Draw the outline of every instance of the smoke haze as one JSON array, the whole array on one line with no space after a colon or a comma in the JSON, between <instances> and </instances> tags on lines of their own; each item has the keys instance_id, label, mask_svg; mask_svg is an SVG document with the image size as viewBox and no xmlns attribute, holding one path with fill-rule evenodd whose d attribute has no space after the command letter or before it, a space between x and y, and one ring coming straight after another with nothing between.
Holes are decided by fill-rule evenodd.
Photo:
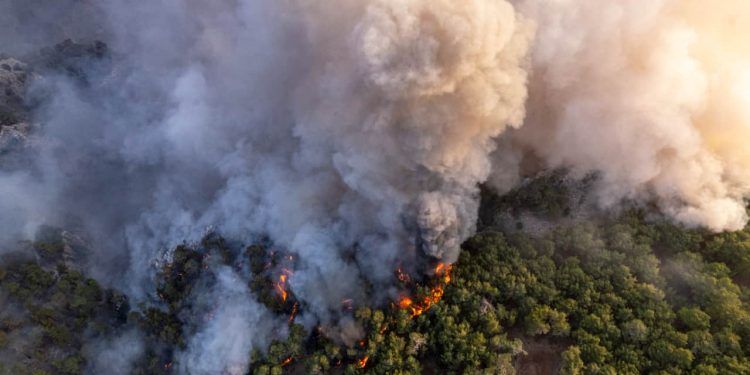
<instances>
[{"instance_id":1,"label":"smoke haze","mask_svg":"<svg viewBox=\"0 0 750 375\"><path fill-rule=\"evenodd\" d=\"M0 6L6 52L25 56L63 36L104 40L109 48L106 57L74 60L85 74L76 77L45 69L29 88L35 127L25 151L32 165L0 171L0 209L13 215L0 217L0 237L5 243L32 236L39 224L79 225L95 244L88 270L104 282L124 288L133 299L144 301L153 291L154 266L169 258L169 250L182 242L197 242L209 229L246 244L264 235L299 259L288 285L308 309L298 319L308 325L347 322L338 308L343 299L353 299L356 304L381 303L394 297L393 270L400 266L415 268L423 255L455 262L462 242L474 232L478 206L478 185L487 182L503 192L519 181L524 159L537 158L545 169L564 167L580 175L599 172L597 195L603 208L616 206L624 199L654 203L666 214L683 223L717 231L739 229L747 222L744 199L750 192L750 157L744 143L750 133L750 51L743 38L750 30L750 5L740 0L725 0L708 8L704 1L602 0L553 1L447 0L238 1L158 0L126 4L117 1L81 2L66 17L55 16L55 6L41 0L33 12L26 2L12 0ZM277 323L244 285L250 277L221 269L217 285L203 291L203 303L218 308L211 321L198 326L180 362L194 373L245 372L249 350L267 345ZM365 285L376 285L374 296L365 292Z\"/></svg>"},{"instance_id":2,"label":"smoke haze","mask_svg":"<svg viewBox=\"0 0 750 375\"><path fill-rule=\"evenodd\" d=\"M519 8L539 25L533 52L533 74L525 124L513 137L522 153L531 151L551 167L565 167L581 173L600 172L599 200L604 207L610 207L625 199L647 202L653 200L663 212L679 221L692 226L705 226L715 231L741 229L747 221L744 199L749 193L748 158L744 140L750 131L748 77L748 48L743 37L747 32L750 8L742 1L723 1L712 7L701 1L524 1Z\"/></svg>"}]
</instances>

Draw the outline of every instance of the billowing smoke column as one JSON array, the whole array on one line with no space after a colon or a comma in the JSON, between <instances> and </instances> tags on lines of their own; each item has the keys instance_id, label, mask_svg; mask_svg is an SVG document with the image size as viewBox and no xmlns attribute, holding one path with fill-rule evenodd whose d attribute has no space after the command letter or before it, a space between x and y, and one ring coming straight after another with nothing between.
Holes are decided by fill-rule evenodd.
<instances>
[{"instance_id":1,"label":"billowing smoke column","mask_svg":"<svg viewBox=\"0 0 750 375\"><path fill-rule=\"evenodd\" d=\"M495 148L493 140L508 126L520 126L526 94L526 71L523 66L531 30L506 1L471 1L467 3L410 1L344 1L333 6L302 2L248 3L227 9L189 3L184 8L189 22L198 22L188 49L174 48L186 57L139 56L151 71L162 68L174 76L162 121L124 136L122 152L139 164L148 164L155 155L169 172L160 171L152 193L154 201L127 230L131 248L152 250L170 241L177 242L199 235L209 225L234 238L245 233L268 233L274 241L300 255L304 268L290 281L302 298L339 300L358 295L358 267L368 268L367 278L379 283L389 280L397 263L414 257L417 250L454 262L461 242L472 233L476 212L477 185L490 173L489 153ZM342 253L356 246L356 263L343 261ZM132 43L151 34L142 31L126 37ZM188 64L182 70L172 66L175 62Z\"/></svg>"},{"instance_id":2,"label":"billowing smoke column","mask_svg":"<svg viewBox=\"0 0 750 375\"><path fill-rule=\"evenodd\" d=\"M340 324L343 341L358 330L337 308L345 298L359 304L392 299L393 270L426 255L455 262L461 242L473 232L477 208L477 185L488 179L501 190L512 188L524 159L540 160L545 168L565 167L579 174L599 173L598 199L604 207L614 206L624 199L656 203L665 213L682 222L721 230L741 228L747 220L743 199L750 193L750 156L744 143L750 133L750 46L743 40L750 30L750 5L742 0L726 0L707 6L704 1L534 0L348 0L320 2L297 0L157 0L124 4L117 1L54 3L11 0L0 4L0 26L26 30L22 35L0 34L0 42L20 55L62 36L102 38L112 51L108 60L91 63L82 79L48 72L27 90L37 104L32 117L41 127L29 141L30 168L4 168L0 174L0 208L14 217L0 217L0 240L29 236L40 223L68 226L73 217L95 244L89 272L127 289L136 301L153 292L153 267L175 244L200 240L209 227L234 240L250 242L263 234L297 257L297 266L287 285L308 308L297 318L308 324ZM180 363L198 373L243 372L247 364L243 353L266 344L275 320L242 284L251 276L221 268L219 285L206 289L197 304L217 306L216 320L199 327ZM258 332L247 336L224 333L226 327ZM64 8L77 10L61 21L54 17ZM365 294L365 284L377 285L375 296ZM41 20L39 25L24 25L21 19Z\"/></svg>"},{"instance_id":3,"label":"billowing smoke column","mask_svg":"<svg viewBox=\"0 0 750 375\"><path fill-rule=\"evenodd\" d=\"M485 180L490 171L488 155L495 147L493 138L501 134L507 126L521 126L526 95L526 71L522 65L530 36L529 27L519 18L510 4L503 1L431 1L338 2L340 9L331 9L330 5L304 6L308 36L313 46L309 69L295 95L295 134L300 140L298 168L309 170L333 170L350 199L339 200L337 216L344 215L352 232L365 241L365 248L381 247L379 237L384 237L398 253L409 247L415 229L418 233L422 248L430 255L454 261L461 242L472 233L476 214L477 183ZM372 218L362 218L363 211L371 213ZM383 247L377 252L393 252Z\"/></svg>"},{"instance_id":4,"label":"billowing smoke column","mask_svg":"<svg viewBox=\"0 0 750 375\"><path fill-rule=\"evenodd\" d=\"M520 10L539 24L533 50L533 75L525 125L512 137L523 153L533 152L551 167L568 167L580 173L600 172L599 200L605 208L617 204L624 198L644 202L653 201L667 214L688 225L705 226L713 230L734 230L742 228L747 221L744 198L750 193L750 157L746 142L750 133L750 53L746 36L750 30L750 6L747 2L732 0L709 4L698 0L676 1L546 1L528 0L519 5Z\"/></svg>"}]
</instances>

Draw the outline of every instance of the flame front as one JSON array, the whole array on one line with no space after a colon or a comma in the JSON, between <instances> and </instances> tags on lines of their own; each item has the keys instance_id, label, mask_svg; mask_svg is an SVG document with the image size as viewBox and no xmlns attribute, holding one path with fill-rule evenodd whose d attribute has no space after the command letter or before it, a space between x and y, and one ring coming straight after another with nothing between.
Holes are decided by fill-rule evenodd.
<instances>
[{"instance_id":1,"label":"flame front","mask_svg":"<svg viewBox=\"0 0 750 375\"><path fill-rule=\"evenodd\" d=\"M282 367L283 367L289 364L293 361L293 357L289 356L291 357L286 358L280 365Z\"/></svg>"},{"instance_id":2,"label":"flame front","mask_svg":"<svg viewBox=\"0 0 750 375\"><path fill-rule=\"evenodd\" d=\"M422 298L416 302L407 296L401 297L398 302L398 307L401 309L408 309L413 317L417 317L430 309L435 304L439 302L443 296L445 288L451 280L451 275L452 265L446 264L441 262L436 266L434 271L437 279L437 284Z\"/></svg>"}]
</instances>

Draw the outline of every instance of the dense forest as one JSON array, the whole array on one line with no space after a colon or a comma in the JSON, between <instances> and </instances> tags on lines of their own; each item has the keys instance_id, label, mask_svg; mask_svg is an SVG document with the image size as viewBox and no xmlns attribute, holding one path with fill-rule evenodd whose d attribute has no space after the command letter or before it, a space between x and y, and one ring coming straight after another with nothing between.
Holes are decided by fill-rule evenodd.
<instances>
[{"instance_id":1,"label":"dense forest","mask_svg":"<svg viewBox=\"0 0 750 375\"><path fill-rule=\"evenodd\" d=\"M124 294L103 288L76 269L69 248L76 245L66 232L48 227L18 252L6 257L0 272L0 302L5 306L0 313L0 374L77 374L92 366L88 345L136 332L146 338L147 346L132 372L136 374L171 374L174 370L175 353L184 348L195 321L211 313L191 302L190 293L216 282L219 267L244 267L255 275L249 286L267 307L290 322L285 340L273 342L267 350L250 352L252 374L355 373L388 374L538 374L556 372L563 374L750 374L750 313L747 290L750 267L750 230L718 234L678 226L651 212L648 207L627 207L615 214L577 215L582 208L562 173L546 174L501 197L484 191L478 233L464 243L460 259L452 266L436 263L429 277L417 281L395 269L394 274L411 294L383 306L345 306L364 330L363 338L350 346L329 338L321 327L308 331L293 318L303 308L284 284L286 276L270 272L294 260L265 240L236 252L220 236L208 235L199 245L178 247L158 275L157 301L147 306L131 306ZM531 216L537 220L536 228L528 223Z\"/></svg>"}]
</instances>

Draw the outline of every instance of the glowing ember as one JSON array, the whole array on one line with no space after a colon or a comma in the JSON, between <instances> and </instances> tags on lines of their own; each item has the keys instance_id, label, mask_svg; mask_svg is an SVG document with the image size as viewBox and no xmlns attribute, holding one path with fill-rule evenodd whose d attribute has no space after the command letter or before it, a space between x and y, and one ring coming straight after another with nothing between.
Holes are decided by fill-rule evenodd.
<instances>
[{"instance_id":1,"label":"glowing ember","mask_svg":"<svg viewBox=\"0 0 750 375\"><path fill-rule=\"evenodd\" d=\"M401 309L405 309L410 307L413 303L412 299L408 297L404 296L398 301L398 305Z\"/></svg>"},{"instance_id":2,"label":"glowing ember","mask_svg":"<svg viewBox=\"0 0 750 375\"><path fill-rule=\"evenodd\" d=\"M360 368L365 368L369 359L369 356L365 356L357 361L357 366Z\"/></svg>"},{"instance_id":3,"label":"glowing ember","mask_svg":"<svg viewBox=\"0 0 750 375\"><path fill-rule=\"evenodd\" d=\"M293 357L292 358L291 356L287 358L279 365L283 367L289 364L293 361Z\"/></svg>"},{"instance_id":4,"label":"glowing ember","mask_svg":"<svg viewBox=\"0 0 750 375\"><path fill-rule=\"evenodd\" d=\"M398 302L398 307L402 309L408 309L413 317L416 317L429 310L432 306L440 301L444 294L444 288L451 280L450 271L451 273L452 266L444 263L439 263L434 270L437 282L437 285L431 288L429 292L419 300L415 301L406 296L400 298Z\"/></svg>"},{"instance_id":5,"label":"glowing ember","mask_svg":"<svg viewBox=\"0 0 750 375\"><path fill-rule=\"evenodd\" d=\"M292 323L297 313L298 309L298 304L299 303L295 302L292 308L292 311L288 320L289 323Z\"/></svg>"}]
</instances>

